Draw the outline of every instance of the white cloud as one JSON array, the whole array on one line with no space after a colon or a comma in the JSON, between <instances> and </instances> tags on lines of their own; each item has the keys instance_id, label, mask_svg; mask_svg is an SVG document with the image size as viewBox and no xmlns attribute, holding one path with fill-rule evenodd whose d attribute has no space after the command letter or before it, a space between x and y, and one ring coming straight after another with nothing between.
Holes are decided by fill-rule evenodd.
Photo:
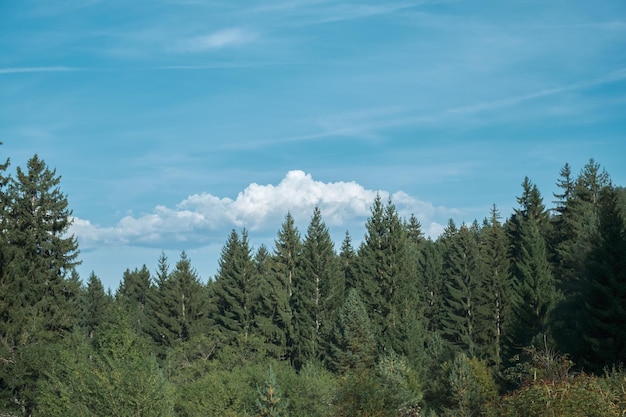
<instances>
[{"instance_id":1,"label":"white cloud","mask_svg":"<svg viewBox=\"0 0 626 417\"><path fill-rule=\"evenodd\" d=\"M311 175L299 170L289 171L277 185L261 185L253 183L240 192L235 199L221 198L208 193L191 195L172 208L159 205L154 208L153 212L135 216L130 215L123 218L114 227L101 227L85 219L75 218L71 231L76 235L83 250L105 245L123 245L168 247L183 242L186 246L195 247L217 241L223 241L231 228L246 228L253 232L264 232L278 230L287 211L292 214L297 223L305 226L310 219L315 206L319 207L325 222L329 227L342 227L344 231L349 225L363 224L371 212L371 206L377 194L386 201L390 194L385 191L368 190L356 182L324 182L314 180ZM422 223L427 235L436 236L442 227L433 220L454 212L442 207L437 207L400 191L391 195L391 199L402 217L407 218L413 213Z\"/></svg>"},{"instance_id":2,"label":"white cloud","mask_svg":"<svg viewBox=\"0 0 626 417\"><path fill-rule=\"evenodd\" d=\"M8 74L27 73L50 72L61 72L76 71L79 69L77 68L62 66L49 66L47 67L24 67L4 68L0 68L0 74Z\"/></svg>"},{"instance_id":3,"label":"white cloud","mask_svg":"<svg viewBox=\"0 0 626 417\"><path fill-rule=\"evenodd\" d=\"M203 52L201 51L220 49L226 47L238 46L244 44L254 41L257 37L257 35L251 31L240 28L230 28L207 35L194 37L186 40L181 46L182 50L190 52Z\"/></svg>"}]
</instances>

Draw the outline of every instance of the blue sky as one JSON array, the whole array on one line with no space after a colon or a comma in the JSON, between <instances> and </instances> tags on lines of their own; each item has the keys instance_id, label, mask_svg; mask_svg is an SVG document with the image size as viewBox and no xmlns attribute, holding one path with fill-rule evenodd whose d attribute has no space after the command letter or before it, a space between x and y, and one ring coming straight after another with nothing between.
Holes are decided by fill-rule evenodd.
<instances>
[{"instance_id":1,"label":"blue sky","mask_svg":"<svg viewBox=\"0 0 626 417\"><path fill-rule=\"evenodd\" d=\"M145 264L153 271L162 250L173 264L185 249L204 281L215 273L219 254L231 229L249 228L252 245L272 244L286 212L292 212L303 236L314 206L318 205L331 232L339 243L348 229L357 245L374 195L390 196L404 217L414 212L429 235L436 236L450 217L458 223L485 218L494 202L505 216L511 212L525 175L538 185L549 206L560 168L568 161L576 174L591 157L607 169L615 184L626 185L626 4L623 0L601 1L325 1L77 0L0 2L0 151L21 167L36 152L62 176L61 189L67 194L76 220L72 229L81 244L81 277L94 270L106 285L115 289L124 270Z\"/></svg>"}]
</instances>

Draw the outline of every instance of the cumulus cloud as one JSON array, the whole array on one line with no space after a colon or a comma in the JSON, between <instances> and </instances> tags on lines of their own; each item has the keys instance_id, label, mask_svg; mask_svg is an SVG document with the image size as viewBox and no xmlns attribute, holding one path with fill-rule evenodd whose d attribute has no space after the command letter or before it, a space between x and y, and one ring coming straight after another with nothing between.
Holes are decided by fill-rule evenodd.
<instances>
[{"instance_id":1,"label":"cumulus cloud","mask_svg":"<svg viewBox=\"0 0 626 417\"><path fill-rule=\"evenodd\" d=\"M223 240L230 228L246 228L252 232L277 230L288 211L300 224L308 222L315 207L319 207L325 222L329 227L345 227L362 223L371 213L371 206L377 194L385 200L390 198L404 219L413 214L422 222L426 235L437 236L442 228L433 219L453 212L420 200L401 191L390 195L387 191L368 190L356 182L325 182L314 180L311 175L299 170L289 171L277 185L261 185L253 183L240 192L235 199L218 197L208 193L195 194L188 197L172 208L159 205L154 208L153 212L135 216L130 215L123 218L114 227L101 227L81 218L75 218L72 230L79 240L83 249L105 245L165 246L169 244L182 242L192 247Z\"/></svg>"}]
</instances>

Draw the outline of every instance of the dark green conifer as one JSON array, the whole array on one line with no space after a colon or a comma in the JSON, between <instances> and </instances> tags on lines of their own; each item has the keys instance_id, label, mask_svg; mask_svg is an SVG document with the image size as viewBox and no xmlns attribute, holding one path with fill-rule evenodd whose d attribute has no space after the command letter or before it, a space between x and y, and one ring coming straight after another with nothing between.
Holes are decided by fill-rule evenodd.
<instances>
[{"instance_id":1,"label":"dark green conifer","mask_svg":"<svg viewBox=\"0 0 626 417\"><path fill-rule=\"evenodd\" d=\"M301 280L296 281L294 296L294 330L299 333L299 339L302 345L301 353L295 362L297 370L308 361L320 359L322 355L324 340L323 336L329 333L341 307L345 285L344 276L340 271L337 257L334 251L334 245L327 228L322 219L320 210L316 206L303 243L301 264L302 268Z\"/></svg>"},{"instance_id":2,"label":"dark green conifer","mask_svg":"<svg viewBox=\"0 0 626 417\"><path fill-rule=\"evenodd\" d=\"M445 300L443 304L442 334L452 345L473 356L477 355L480 348L479 341L480 333L484 326L485 290L481 281L479 252L476 235L464 224L458 230L455 235L448 238L444 254Z\"/></svg>"},{"instance_id":3,"label":"dark green conifer","mask_svg":"<svg viewBox=\"0 0 626 417\"><path fill-rule=\"evenodd\" d=\"M297 359L305 348L306 341L303 337L304 328L307 318L300 319L299 315L306 317L309 311L306 301L310 298L303 294L294 296L295 287L309 295L313 292L310 283L303 279L301 265L302 241L292 215L288 212L276 238L272 264L274 277L278 280L276 291L286 291L288 305L280 307L282 317L286 322L281 326L287 337L287 349L292 365L297 366Z\"/></svg>"},{"instance_id":4,"label":"dark green conifer","mask_svg":"<svg viewBox=\"0 0 626 417\"><path fill-rule=\"evenodd\" d=\"M592 370L600 372L607 367L615 366L626 363L626 231L623 214L619 208L617 193L612 187L604 187L598 196L599 208L599 229L596 239L596 245L589 257L588 274L588 292L586 298L587 327L584 334L584 338L589 348L584 353L584 362Z\"/></svg>"},{"instance_id":5,"label":"dark green conifer","mask_svg":"<svg viewBox=\"0 0 626 417\"><path fill-rule=\"evenodd\" d=\"M67 234L73 218L67 198L60 190L60 177L36 155L29 160L25 171L18 166L15 179L0 175L0 187L7 186L2 192L2 231L0 283L0 357L3 365L0 369L0 385L3 395L13 404L20 404L30 413L33 406L34 385L42 371L35 362L22 360L45 344L55 342L69 333L78 322L78 305L79 281L74 269L77 264L78 246L75 236ZM8 162L0 166L0 172L8 166Z\"/></svg>"},{"instance_id":6,"label":"dark green conifer","mask_svg":"<svg viewBox=\"0 0 626 417\"><path fill-rule=\"evenodd\" d=\"M227 340L234 341L239 334L246 340L250 333L253 319L252 315L254 294L254 282L255 276L254 265L248 241L247 232L244 228L240 237L236 231L232 229L219 261L219 268L215 280L213 298L211 305L213 322L225 336Z\"/></svg>"}]
</instances>

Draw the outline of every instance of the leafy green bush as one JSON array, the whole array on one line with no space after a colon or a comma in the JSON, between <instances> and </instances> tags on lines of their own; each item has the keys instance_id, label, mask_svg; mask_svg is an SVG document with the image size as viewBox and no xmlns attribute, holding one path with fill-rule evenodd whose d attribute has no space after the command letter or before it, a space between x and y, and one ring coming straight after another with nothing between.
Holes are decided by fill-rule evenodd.
<instances>
[{"instance_id":1,"label":"leafy green bush","mask_svg":"<svg viewBox=\"0 0 626 417\"><path fill-rule=\"evenodd\" d=\"M583 374L563 379L559 381L539 380L533 382L517 391L502 398L496 403L489 404L485 413L486 416L519 417L617 417L622 415L620 410L618 393L614 390L608 389L607 381L603 378Z\"/></svg>"}]
</instances>

